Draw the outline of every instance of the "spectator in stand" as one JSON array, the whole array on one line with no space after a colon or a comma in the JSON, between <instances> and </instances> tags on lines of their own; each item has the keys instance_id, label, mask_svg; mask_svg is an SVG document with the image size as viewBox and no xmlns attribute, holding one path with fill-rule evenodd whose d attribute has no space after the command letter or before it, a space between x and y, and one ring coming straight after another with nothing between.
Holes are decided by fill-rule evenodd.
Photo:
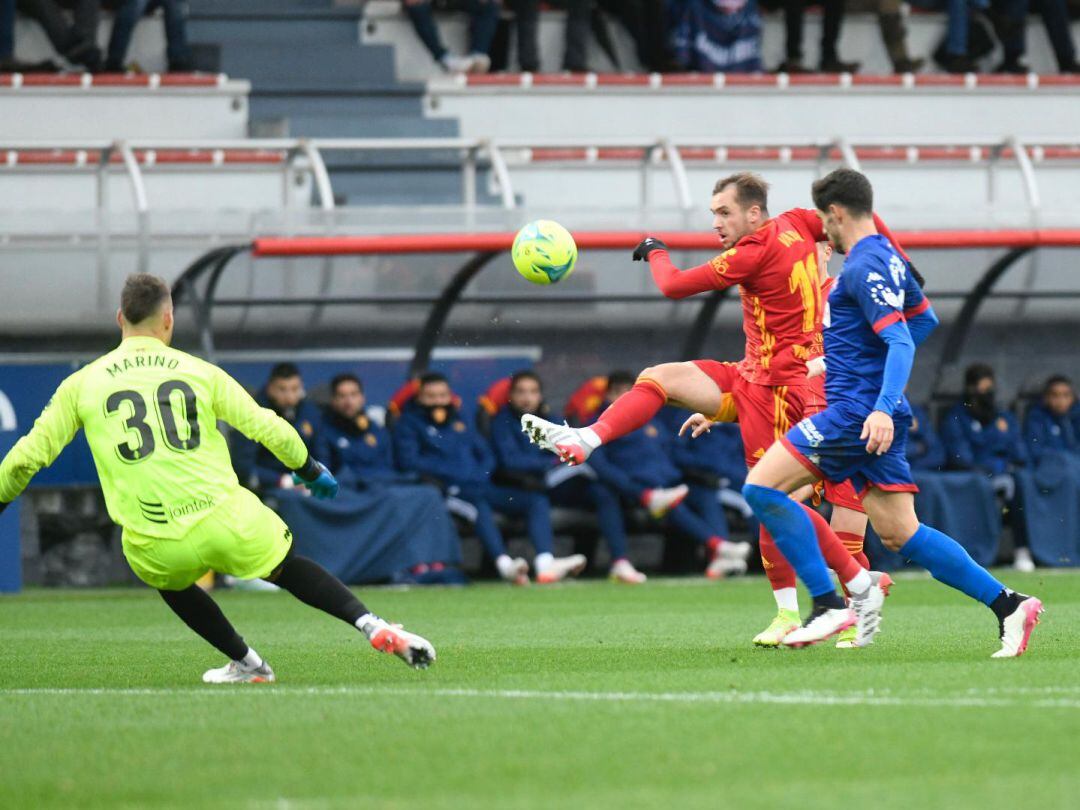
<instances>
[{"instance_id":1,"label":"spectator in stand","mask_svg":"<svg viewBox=\"0 0 1080 810\"><path fill-rule=\"evenodd\" d=\"M824 73L852 73L857 71L861 65L857 62L845 62L838 57L836 48L845 12L845 0L822 0L823 22L819 70ZM785 26L785 61L777 68L777 72L800 74L814 72L803 64L803 48L804 20L807 0L782 0Z\"/></svg>"},{"instance_id":2,"label":"spectator in stand","mask_svg":"<svg viewBox=\"0 0 1080 810\"><path fill-rule=\"evenodd\" d=\"M922 407L911 403L912 423L908 435L907 458L912 469L926 471L939 471L944 468L946 461L945 450L928 414Z\"/></svg>"},{"instance_id":3,"label":"spectator in stand","mask_svg":"<svg viewBox=\"0 0 1080 810\"><path fill-rule=\"evenodd\" d=\"M1080 406L1077 402L1076 392L1070 379L1062 375L1054 375L1049 378L1044 385L1040 402L1033 405L1027 413L1024 428L1024 438L1031 458L1037 462L1047 451L1075 453L1080 452Z\"/></svg>"},{"instance_id":4,"label":"spectator in stand","mask_svg":"<svg viewBox=\"0 0 1080 810\"><path fill-rule=\"evenodd\" d=\"M1034 563L1026 543L1015 481L1011 470L1027 465L1028 455L1015 417L998 406L996 399L996 382L993 368L977 362L966 369L963 400L949 410L942 424L941 431L946 450L948 466L953 469L977 471L990 477L995 490L1008 511L1017 545L1014 564L1018 571L1034 570Z\"/></svg>"},{"instance_id":5,"label":"spectator in stand","mask_svg":"<svg viewBox=\"0 0 1080 810\"><path fill-rule=\"evenodd\" d=\"M634 42L637 55L641 67L651 72L663 72L672 69L672 62L667 52L666 34L667 30L666 11L662 0L564 0L550 4L566 10L566 43L563 62L564 69L573 72L584 72L588 71L587 48L593 15L599 8L613 15L624 25ZM509 0L509 6L514 10L517 29L519 62L523 71L535 72L540 70L539 47L539 30L540 0Z\"/></svg>"},{"instance_id":6,"label":"spectator in stand","mask_svg":"<svg viewBox=\"0 0 1080 810\"><path fill-rule=\"evenodd\" d=\"M536 568L539 582L554 582L582 571L587 561L581 554L559 559L552 555L553 537L548 500L537 493L491 486L490 476L495 466L494 455L482 436L459 416L447 378L437 373L428 373L420 378L416 397L403 410L394 428L394 440L398 463L403 470L415 473L423 480L438 485L446 495L449 511L470 521L502 578L515 584L527 584L529 565L524 559L510 557L494 517L493 506L503 513L524 517L536 552Z\"/></svg>"},{"instance_id":7,"label":"spectator in stand","mask_svg":"<svg viewBox=\"0 0 1080 810\"><path fill-rule=\"evenodd\" d=\"M706 72L756 72L762 70L761 53L762 23L756 0L668 0L671 45L675 61L682 70Z\"/></svg>"},{"instance_id":8,"label":"spectator in stand","mask_svg":"<svg viewBox=\"0 0 1080 810\"><path fill-rule=\"evenodd\" d=\"M983 30L981 24L974 22L972 18L973 10L981 10L987 8L988 0L910 0L912 6L924 10L945 11L947 18L947 27L944 40L934 53L934 59L943 70L950 73L978 72L978 59L990 51L984 49L981 44L973 47L971 42L973 30L980 35ZM992 41L987 46L992 49Z\"/></svg>"},{"instance_id":9,"label":"spectator in stand","mask_svg":"<svg viewBox=\"0 0 1080 810\"><path fill-rule=\"evenodd\" d=\"M995 71L1001 73L1026 74L1031 70L1022 60L1026 52L1026 23L1031 4L1028 0L991 0L991 19L1003 49L1003 60ZM1071 34L1069 17L1065 0L1036 0L1035 4L1039 12L1061 73L1079 73L1080 67L1076 58L1076 49Z\"/></svg>"},{"instance_id":10,"label":"spectator in stand","mask_svg":"<svg viewBox=\"0 0 1080 810\"><path fill-rule=\"evenodd\" d=\"M706 547L710 556L706 573L711 579L746 572L751 545L745 542L732 542L726 536L727 526L713 523L684 503L690 490L671 458L671 432L666 426L655 421L613 442L607 443L593 452L588 463L600 480L614 489L622 496L625 503L644 506L655 520L662 521ZM625 371L614 371L608 377L607 404L631 389L635 382L635 376Z\"/></svg>"},{"instance_id":11,"label":"spectator in stand","mask_svg":"<svg viewBox=\"0 0 1080 810\"><path fill-rule=\"evenodd\" d=\"M124 72L128 49L137 23L141 17L159 8L163 11L168 68L169 72L188 72L194 69L194 63L187 39L186 27L187 23L186 8L179 0L105 0L104 6L114 11L113 21L104 68L108 72Z\"/></svg>"},{"instance_id":12,"label":"spectator in stand","mask_svg":"<svg viewBox=\"0 0 1080 810\"><path fill-rule=\"evenodd\" d=\"M57 53L72 64L81 65L91 72L99 71L101 63L101 52L96 43L99 14L99 0L73 0L68 4L72 11L73 19L70 23L64 10L56 0L17 0L16 5L19 11L36 20L42 27Z\"/></svg>"},{"instance_id":13,"label":"spectator in stand","mask_svg":"<svg viewBox=\"0 0 1080 810\"><path fill-rule=\"evenodd\" d=\"M259 404L272 410L291 424L297 431L309 449L313 449L317 439L316 428L320 421L318 409L306 399L303 381L299 369L293 363L283 362L272 367L266 387L254 397ZM256 492L263 493L275 489L291 489L293 485L292 473L269 450L234 431L232 454L236 471L241 483Z\"/></svg>"},{"instance_id":14,"label":"spectator in stand","mask_svg":"<svg viewBox=\"0 0 1080 810\"><path fill-rule=\"evenodd\" d=\"M544 413L547 419L557 419L544 403L541 379L532 371L521 371L511 377L508 402L497 410L491 420L491 440L497 464L494 480L502 486L534 492L548 499L549 503L570 508L595 510L601 533L608 544L612 561L610 572L611 578L628 584L643 584L647 578L633 566L627 555L626 529L618 495L607 485L589 478L589 470L585 467L570 468L561 465L556 457L532 443L521 428L521 417L527 413Z\"/></svg>"},{"instance_id":15,"label":"spectator in stand","mask_svg":"<svg viewBox=\"0 0 1080 810\"><path fill-rule=\"evenodd\" d=\"M403 8L410 20L418 36L435 60L447 73L487 73L491 65L489 53L498 23L499 7L497 0L467 0L465 7L470 17L469 40L469 53L464 56L453 55L443 43L435 18L432 0L403 0Z\"/></svg>"}]
</instances>

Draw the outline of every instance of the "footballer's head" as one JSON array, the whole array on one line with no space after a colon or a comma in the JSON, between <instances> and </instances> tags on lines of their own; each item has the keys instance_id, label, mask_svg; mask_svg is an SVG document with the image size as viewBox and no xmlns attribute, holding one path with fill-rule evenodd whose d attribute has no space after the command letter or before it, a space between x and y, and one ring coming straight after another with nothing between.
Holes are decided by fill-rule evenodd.
<instances>
[{"instance_id":1,"label":"footballer's head","mask_svg":"<svg viewBox=\"0 0 1080 810\"><path fill-rule=\"evenodd\" d=\"M873 217L873 191L869 180L860 172L844 167L835 170L814 182L811 189L812 197L825 232L833 246L842 253L846 253L850 247L847 232Z\"/></svg>"},{"instance_id":2,"label":"footballer's head","mask_svg":"<svg viewBox=\"0 0 1080 810\"><path fill-rule=\"evenodd\" d=\"M147 273L131 274L126 280L121 295L120 307L117 313L117 322L124 336L141 335L157 337L167 344L171 342L174 324L173 306L170 288L162 278Z\"/></svg>"},{"instance_id":3,"label":"footballer's head","mask_svg":"<svg viewBox=\"0 0 1080 810\"><path fill-rule=\"evenodd\" d=\"M430 372L420 377L416 400L419 405L426 408L445 408L453 405L453 394L448 381L444 375L436 372Z\"/></svg>"},{"instance_id":4,"label":"footballer's head","mask_svg":"<svg viewBox=\"0 0 1080 810\"><path fill-rule=\"evenodd\" d=\"M299 368L292 362L281 362L272 367L266 387L266 395L272 404L280 411L290 411L296 408L305 397L306 393Z\"/></svg>"},{"instance_id":5,"label":"footballer's head","mask_svg":"<svg viewBox=\"0 0 1080 810\"><path fill-rule=\"evenodd\" d=\"M511 405L516 411L533 414L538 412L543 402L542 384L539 377L533 371L519 371L512 376L509 396Z\"/></svg>"},{"instance_id":6,"label":"footballer's head","mask_svg":"<svg viewBox=\"0 0 1080 810\"><path fill-rule=\"evenodd\" d=\"M355 419L363 410L366 404L366 400L361 380L355 375L350 373L342 373L333 377L330 382L330 406L333 411L345 419Z\"/></svg>"},{"instance_id":7,"label":"footballer's head","mask_svg":"<svg viewBox=\"0 0 1080 810\"><path fill-rule=\"evenodd\" d=\"M757 230L769 217L767 207L768 183L758 174L751 172L740 172L721 179L714 186L710 209L713 216L713 228L725 250L730 249L741 239Z\"/></svg>"},{"instance_id":8,"label":"footballer's head","mask_svg":"<svg viewBox=\"0 0 1080 810\"><path fill-rule=\"evenodd\" d=\"M634 386L636 379L635 375L628 371L624 370L615 370L608 374L607 381L606 398L608 402L612 402L620 396L630 391Z\"/></svg>"}]
</instances>

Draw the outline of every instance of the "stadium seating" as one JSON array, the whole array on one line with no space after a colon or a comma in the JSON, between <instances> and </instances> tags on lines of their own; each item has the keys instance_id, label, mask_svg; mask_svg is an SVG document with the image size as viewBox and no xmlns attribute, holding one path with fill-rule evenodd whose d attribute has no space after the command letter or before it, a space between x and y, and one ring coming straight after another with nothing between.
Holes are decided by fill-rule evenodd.
<instances>
[{"instance_id":1,"label":"stadium seating","mask_svg":"<svg viewBox=\"0 0 1080 810\"><path fill-rule=\"evenodd\" d=\"M0 137L6 139L52 139L76 136L83 139L113 138L242 138L247 136L249 82L211 74L92 75L88 74L0 74L0 106L4 111L4 122Z\"/></svg>"}]
</instances>

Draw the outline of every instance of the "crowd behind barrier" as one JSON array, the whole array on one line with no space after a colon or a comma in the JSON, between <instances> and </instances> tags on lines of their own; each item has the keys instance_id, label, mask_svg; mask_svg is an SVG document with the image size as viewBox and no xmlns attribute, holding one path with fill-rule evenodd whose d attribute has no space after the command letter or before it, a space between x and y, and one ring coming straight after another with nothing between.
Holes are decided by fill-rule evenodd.
<instances>
[{"instance_id":1,"label":"crowd behind barrier","mask_svg":"<svg viewBox=\"0 0 1080 810\"><path fill-rule=\"evenodd\" d=\"M326 463L343 484L343 497L335 504L318 503L293 488L291 476L270 453L234 433L234 459L241 482L265 497L293 526L299 547L349 582L463 582L461 537L478 538L491 571L511 583L552 582L581 573L595 550L592 569L627 583L645 582L629 537L647 532L684 547L681 559L713 579L742 574L757 562L751 556L758 529L739 492L746 473L737 424L719 423L698 440L677 434L688 413L669 406L644 427L596 451L585 465L568 467L529 441L519 424L523 412L585 425L635 382L633 375L622 371L584 381L558 414L544 398L541 378L529 369L494 381L478 401L475 418L468 418L443 374L431 373L405 383L385 408L369 407L360 378L346 372L331 378L322 406L306 396L299 369L288 362L275 366L257 399L293 424L315 455ZM915 503L922 519L956 537L983 566L1010 560L1019 569L1080 564L1080 409L1071 380L1058 374L1047 380L1042 391L1021 397L1011 409L999 401L993 368L975 363L965 373L963 393L934 420L924 407L914 406L909 455L920 489ZM902 567L905 561L885 550L871 535L868 545L874 565L884 568ZM528 541L533 553L531 561L514 553L510 537ZM570 550L555 537L568 535L576 544Z\"/></svg>"}]
</instances>

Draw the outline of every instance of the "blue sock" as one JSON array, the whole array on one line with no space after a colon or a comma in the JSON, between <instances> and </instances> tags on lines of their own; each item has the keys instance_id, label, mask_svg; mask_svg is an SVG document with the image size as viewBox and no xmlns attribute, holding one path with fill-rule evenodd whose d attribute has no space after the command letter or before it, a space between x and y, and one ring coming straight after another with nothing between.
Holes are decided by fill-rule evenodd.
<instances>
[{"instance_id":1,"label":"blue sock","mask_svg":"<svg viewBox=\"0 0 1080 810\"><path fill-rule=\"evenodd\" d=\"M962 546L949 536L924 524L920 524L919 529L898 551L902 556L928 570L934 578L989 606L1005 587L988 572L974 561Z\"/></svg>"},{"instance_id":2,"label":"blue sock","mask_svg":"<svg viewBox=\"0 0 1080 810\"><path fill-rule=\"evenodd\" d=\"M814 598L836 591L832 579L819 549L813 525L801 506L784 493L775 489L749 484L745 484L742 491L745 498L759 520L772 535L778 548L793 567Z\"/></svg>"}]
</instances>

